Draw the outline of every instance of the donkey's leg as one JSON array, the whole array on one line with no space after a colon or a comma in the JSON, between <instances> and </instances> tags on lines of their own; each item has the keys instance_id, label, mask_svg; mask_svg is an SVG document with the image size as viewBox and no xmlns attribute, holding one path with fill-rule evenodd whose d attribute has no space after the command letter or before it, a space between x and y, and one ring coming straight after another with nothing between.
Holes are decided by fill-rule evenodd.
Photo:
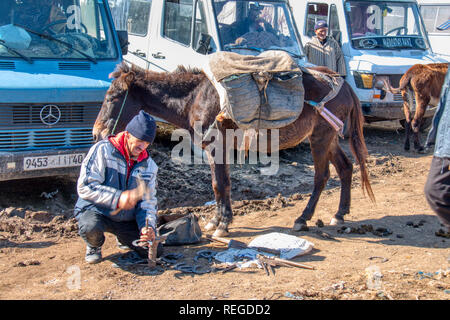
<instances>
[{"instance_id":1,"label":"donkey's leg","mask_svg":"<svg viewBox=\"0 0 450 320\"><path fill-rule=\"evenodd\" d=\"M413 103L411 98L409 100L407 95L402 98L405 100L403 104L403 109L405 117L405 135L404 150L409 151L410 149L410 145L411 125L411 118L412 116L410 110L409 103ZM407 101L404 99L408 99L408 101Z\"/></svg>"},{"instance_id":2,"label":"donkey's leg","mask_svg":"<svg viewBox=\"0 0 450 320\"><path fill-rule=\"evenodd\" d=\"M206 152L208 156L211 168L212 182L212 187L215 195L216 205L216 213L209 223L205 226L205 230L209 231L215 228L217 228L213 235L218 236L224 236L228 235L228 226L232 221L231 192L231 183L228 164L224 163L218 163L211 157L210 153Z\"/></svg>"},{"instance_id":3,"label":"donkey's leg","mask_svg":"<svg viewBox=\"0 0 450 320\"><path fill-rule=\"evenodd\" d=\"M351 182L352 178L353 166L351 162L341 148L336 138L330 151L331 153L331 161L337 172L341 181L341 189L339 207L337 212L331 220L330 225L336 225L344 222L344 215L350 213L351 193Z\"/></svg>"},{"instance_id":4,"label":"donkey's leg","mask_svg":"<svg viewBox=\"0 0 450 320\"><path fill-rule=\"evenodd\" d=\"M413 133L413 137L414 147L417 152L421 153L424 151L424 147L421 145L419 136L420 132L420 127L422 123L425 112L429 102L430 102L430 98L429 98L416 94L416 110L414 116L414 117L411 122L411 125Z\"/></svg>"},{"instance_id":5,"label":"donkey's leg","mask_svg":"<svg viewBox=\"0 0 450 320\"><path fill-rule=\"evenodd\" d=\"M330 154L328 149L333 135L325 133L322 130L321 134L325 134L321 138L319 134L314 134L309 137L315 172L314 179L314 186L313 191L305 209L300 217L295 220L293 228L294 231L299 231L306 226L306 222L312 218L319 198L330 176L329 165L329 160Z\"/></svg>"}]
</instances>

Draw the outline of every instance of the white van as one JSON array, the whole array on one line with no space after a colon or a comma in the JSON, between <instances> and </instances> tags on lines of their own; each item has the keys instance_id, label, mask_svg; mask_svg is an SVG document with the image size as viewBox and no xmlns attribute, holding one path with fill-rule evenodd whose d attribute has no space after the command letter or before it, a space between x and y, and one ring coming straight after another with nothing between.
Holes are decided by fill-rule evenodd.
<instances>
[{"instance_id":1,"label":"white van","mask_svg":"<svg viewBox=\"0 0 450 320\"><path fill-rule=\"evenodd\" d=\"M366 121L371 122L398 119L403 122L404 117L401 94L393 94L375 88L377 75L388 76L392 85L397 88L401 77L413 64L424 64L443 61L438 59L431 51L417 3L413 0L398 0L392 1L376 0L289 0L303 43L307 43L314 35L314 26L317 20L327 20L329 27L329 33L341 44L346 63L347 73L346 80L354 89L361 102ZM432 117L434 110L427 110L426 117Z\"/></svg>"},{"instance_id":2,"label":"white van","mask_svg":"<svg viewBox=\"0 0 450 320\"><path fill-rule=\"evenodd\" d=\"M439 55L450 63L450 28L443 30L438 30L444 27L438 28L450 22L450 0L418 0L418 2L427 32L428 32L428 36L433 52Z\"/></svg>"},{"instance_id":3,"label":"white van","mask_svg":"<svg viewBox=\"0 0 450 320\"><path fill-rule=\"evenodd\" d=\"M273 49L286 51L296 58L299 63L305 64L306 60L302 52L302 46L292 18L291 12L286 0L255 1L237 0L110 0L112 12L122 12L127 18L128 40L129 40L128 53L124 60L150 70L159 71L173 71L180 65L187 67L202 67L207 59L207 55L217 51L225 50L242 54L256 55L266 50ZM257 10L264 21L264 27L268 33L258 32L259 37L248 37L242 42L241 27L246 20L251 10Z\"/></svg>"}]
</instances>

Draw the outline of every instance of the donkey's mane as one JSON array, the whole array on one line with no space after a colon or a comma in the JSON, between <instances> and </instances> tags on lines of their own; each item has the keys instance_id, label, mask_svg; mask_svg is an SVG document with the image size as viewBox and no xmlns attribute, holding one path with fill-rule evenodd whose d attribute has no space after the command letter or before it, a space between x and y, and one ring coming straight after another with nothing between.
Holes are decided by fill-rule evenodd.
<instances>
[{"instance_id":1,"label":"donkey's mane","mask_svg":"<svg viewBox=\"0 0 450 320\"><path fill-rule=\"evenodd\" d=\"M157 72L143 69L135 65L130 66L124 62L117 66L115 70L108 76L114 79L114 86L127 90L132 85L136 85L142 87L147 87L152 83L158 83L159 86L186 86L197 85L207 77L203 72L203 71L197 68L186 68L180 65L174 72Z\"/></svg>"}]
</instances>

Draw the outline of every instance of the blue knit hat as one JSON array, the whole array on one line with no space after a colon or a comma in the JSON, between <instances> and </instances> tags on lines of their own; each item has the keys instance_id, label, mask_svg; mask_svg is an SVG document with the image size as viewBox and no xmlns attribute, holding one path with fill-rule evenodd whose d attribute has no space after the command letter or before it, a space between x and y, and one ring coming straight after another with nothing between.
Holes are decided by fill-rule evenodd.
<instances>
[{"instance_id":1,"label":"blue knit hat","mask_svg":"<svg viewBox=\"0 0 450 320\"><path fill-rule=\"evenodd\" d=\"M318 20L320 21L317 21L314 27L314 31L318 30L316 29L324 28L328 28L328 26L327 22L323 20Z\"/></svg>"},{"instance_id":2,"label":"blue knit hat","mask_svg":"<svg viewBox=\"0 0 450 320\"><path fill-rule=\"evenodd\" d=\"M147 113L141 110L138 115L137 115L128 123L126 127L126 131L127 131L136 138L147 142L152 143L155 137L156 133L156 123L153 117Z\"/></svg>"}]
</instances>

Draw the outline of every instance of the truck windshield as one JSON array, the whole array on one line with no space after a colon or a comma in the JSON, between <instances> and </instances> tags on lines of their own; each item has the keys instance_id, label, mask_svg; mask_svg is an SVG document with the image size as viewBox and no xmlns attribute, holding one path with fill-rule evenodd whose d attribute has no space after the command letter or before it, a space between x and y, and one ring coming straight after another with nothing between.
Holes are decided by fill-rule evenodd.
<instances>
[{"instance_id":1,"label":"truck windshield","mask_svg":"<svg viewBox=\"0 0 450 320\"><path fill-rule=\"evenodd\" d=\"M290 12L285 2L280 2L221 0L213 0L221 41L222 49L237 52L243 54L249 54L261 52L265 50L283 50L298 58L303 56L293 25Z\"/></svg>"},{"instance_id":2,"label":"truck windshield","mask_svg":"<svg viewBox=\"0 0 450 320\"><path fill-rule=\"evenodd\" d=\"M347 1L345 4L345 11L348 25L349 33L353 47L359 49L425 49L429 48L417 5L413 2Z\"/></svg>"},{"instance_id":3,"label":"truck windshield","mask_svg":"<svg viewBox=\"0 0 450 320\"><path fill-rule=\"evenodd\" d=\"M87 59L92 60L117 58L118 53L115 49L113 35L103 0L1 0L0 5L0 57L19 57L32 60L41 58L66 59Z\"/></svg>"}]
</instances>

